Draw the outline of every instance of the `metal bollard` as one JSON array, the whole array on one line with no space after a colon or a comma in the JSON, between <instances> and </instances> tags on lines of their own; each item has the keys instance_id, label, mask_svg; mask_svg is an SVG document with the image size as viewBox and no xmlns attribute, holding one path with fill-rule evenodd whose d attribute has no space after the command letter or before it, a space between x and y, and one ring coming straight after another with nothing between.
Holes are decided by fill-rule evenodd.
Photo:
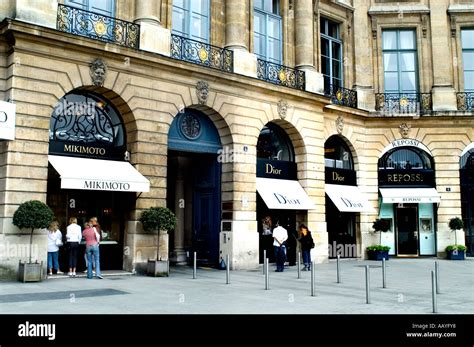
<instances>
[{"instance_id":1,"label":"metal bollard","mask_svg":"<svg viewBox=\"0 0 474 347\"><path fill-rule=\"evenodd\" d=\"M311 265L311 296L315 296L315 269L314 262L312 262Z\"/></svg>"},{"instance_id":2,"label":"metal bollard","mask_svg":"<svg viewBox=\"0 0 474 347\"><path fill-rule=\"evenodd\" d=\"M366 280L366 304L370 304L370 269L368 265L367 264L365 268Z\"/></svg>"},{"instance_id":3,"label":"metal bollard","mask_svg":"<svg viewBox=\"0 0 474 347\"><path fill-rule=\"evenodd\" d=\"M265 290L269 290L269 271L268 266L269 268L269 263L268 258L266 258L264 259L265 277Z\"/></svg>"},{"instance_id":4,"label":"metal bollard","mask_svg":"<svg viewBox=\"0 0 474 347\"><path fill-rule=\"evenodd\" d=\"M439 282L440 278L439 264L438 261L435 261L435 270L436 288L436 294L440 294L440 286Z\"/></svg>"},{"instance_id":5,"label":"metal bollard","mask_svg":"<svg viewBox=\"0 0 474 347\"><path fill-rule=\"evenodd\" d=\"M264 260L263 265L263 273L265 276L265 270L266 272L265 267L265 259L267 258L266 255L266 250L264 250L263 257Z\"/></svg>"},{"instance_id":6,"label":"metal bollard","mask_svg":"<svg viewBox=\"0 0 474 347\"><path fill-rule=\"evenodd\" d=\"M230 284L230 257L228 253L226 256L226 284Z\"/></svg>"},{"instance_id":7,"label":"metal bollard","mask_svg":"<svg viewBox=\"0 0 474 347\"><path fill-rule=\"evenodd\" d=\"M337 255L336 269L337 271L337 283L341 283L340 278L340 255Z\"/></svg>"},{"instance_id":8,"label":"metal bollard","mask_svg":"<svg viewBox=\"0 0 474 347\"><path fill-rule=\"evenodd\" d=\"M386 288L386 261L384 257L382 260L382 276L383 288Z\"/></svg>"},{"instance_id":9,"label":"metal bollard","mask_svg":"<svg viewBox=\"0 0 474 347\"><path fill-rule=\"evenodd\" d=\"M436 283L435 272L433 271L431 271L432 289L432 299L433 313L437 313L437 300L436 287Z\"/></svg>"},{"instance_id":10,"label":"metal bollard","mask_svg":"<svg viewBox=\"0 0 474 347\"><path fill-rule=\"evenodd\" d=\"M193 279L196 279L197 277L197 252L194 252L193 259Z\"/></svg>"},{"instance_id":11,"label":"metal bollard","mask_svg":"<svg viewBox=\"0 0 474 347\"><path fill-rule=\"evenodd\" d=\"M302 253L298 252L297 265L297 278L300 279L301 277L301 254Z\"/></svg>"}]
</instances>

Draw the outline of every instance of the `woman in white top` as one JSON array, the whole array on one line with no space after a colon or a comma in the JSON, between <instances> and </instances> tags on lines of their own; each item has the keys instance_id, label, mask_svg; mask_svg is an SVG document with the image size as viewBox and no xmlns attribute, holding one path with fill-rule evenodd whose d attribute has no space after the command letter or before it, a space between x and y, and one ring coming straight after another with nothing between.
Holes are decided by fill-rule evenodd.
<instances>
[{"instance_id":1,"label":"woman in white top","mask_svg":"<svg viewBox=\"0 0 474 347\"><path fill-rule=\"evenodd\" d=\"M68 275L71 277L76 277L77 256L79 245L80 240L81 242L82 236L82 232L81 228L77 223L77 218L71 217L69 220L70 225L68 225L67 230L66 236L69 247L69 271Z\"/></svg>"},{"instance_id":2,"label":"woman in white top","mask_svg":"<svg viewBox=\"0 0 474 347\"><path fill-rule=\"evenodd\" d=\"M53 269L57 271L57 274L63 274L59 270L58 254L59 248L58 244L59 240L62 242L62 234L59 230L59 226L58 222L54 221L49 224L48 230L48 263L49 275L53 275Z\"/></svg>"}]
</instances>

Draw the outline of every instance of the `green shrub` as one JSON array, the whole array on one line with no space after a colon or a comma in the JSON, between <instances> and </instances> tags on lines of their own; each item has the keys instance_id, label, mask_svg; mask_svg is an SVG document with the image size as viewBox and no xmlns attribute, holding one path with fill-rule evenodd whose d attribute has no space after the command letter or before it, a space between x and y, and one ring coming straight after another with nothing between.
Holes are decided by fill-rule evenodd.
<instances>
[{"instance_id":1,"label":"green shrub","mask_svg":"<svg viewBox=\"0 0 474 347\"><path fill-rule=\"evenodd\" d=\"M152 207L143 211L140 220L143 226L144 230L149 232L154 231L164 230L168 231L174 230L176 223L176 218L174 214L170 209L163 207Z\"/></svg>"},{"instance_id":2,"label":"green shrub","mask_svg":"<svg viewBox=\"0 0 474 347\"><path fill-rule=\"evenodd\" d=\"M32 242L34 229L40 229L47 228L51 222L54 218L54 215L52 211L47 205L40 201L33 200L22 203L15 212L13 216L13 224L19 228L24 229L26 228L31 230L30 237L30 243L29 262L31 263Z\"/></svg>"},{"instance_id":3,"label":"green shrub","mask_svg":"<svg viewBox=\"0 0 474 347\"><path fill-rule=\"evenodd\" d=\"M466 251L467 247L463 245L448 245L445 250L446 252L459 251Z\"/></svg>"},{"instance_id":4,"label":"green shrub","mask_svg":"<svg viewBox=\"0 0 474 347\"><path fill-rule=\"evenodd\" d=\"M387 220L383 219L376 219L373 223L372 227L376 232L380 231L381 232L385 232L389 230L390 228L390 224Z\"/></svg>"},{"instance_id":5,"label":"green shrub","mask_svg":"<svg viewBox=\"0 0 474 347\"><path fill-rule=\"evenodd\" d=\"M373 246L369 246L365 249L368 251L375 251L386 252L390 251L390 247L389 246L375 245L371 245Z\"/></svg>"}]
</instances>

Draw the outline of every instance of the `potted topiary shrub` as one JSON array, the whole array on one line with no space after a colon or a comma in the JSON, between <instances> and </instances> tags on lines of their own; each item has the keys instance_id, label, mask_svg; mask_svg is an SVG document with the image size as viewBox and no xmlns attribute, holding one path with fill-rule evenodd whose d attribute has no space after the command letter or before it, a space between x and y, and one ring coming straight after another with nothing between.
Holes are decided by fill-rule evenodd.
<instances>
[{"instance_id":1,"label":"potted topiary shrub","mask_svg":"<svg viewBox=\"0 0 474 347\"><path fill-rule=\"evenodd\" d=\"M21 204L15 212L13 216L13 224L21 229L30 229L30 234L29 257L28 262L19 262L19 280L23 282L36 282L42 280L42 260L39 264L37 259L33 264L32 259L32 254L33 234L35 229L43 229L47 228L54 217L54 214L48 206L40 201L32 200Z\"/></svg>"},{"instance_id":2,"label":"potted topiary shrub","mask_svg":"<svg viewBox=\"0 0 474 347\"><path fill-rule=\"evenodd\" d=\"M380 232L380 240L378 245L373 245L366 248L369 260L383 260L381 259L389 260L389 255L390 247L381 245L382 241L382 232L387 232L390 228L390 224L388 220L384 219L376 219L373 223L372 227L375 232Z\"/></svg>"},{"instance_id":3,"label":"potted topiary shrub","mask_svg":"<svg viewBox=\"0 0 474 347\"><path fill-rule=\"evenodd\" d=\"M174 214L170 209L163 207L152 207L142 212L140 219L144 230L151 233L156 233L157 237L157 256L154 260L149 259L147 265L147 274L151 276L169 276L169 270L168 251L167 247L168 233L176 227L176 218ZM160 242L162 247L164 249L160 249Z\"/></svg>"},{"instance_id":4,"label":"potted topiary shrub","mask_svg":"<svg viewBox=\"0 0 474 347\"><path fill-rule=\"evenodd\" d=\"M458 245L457 242L457 231L463 229L464 225L463 221L459 217L455 217L451 219L450 218L449 225L450 229L454 232L455 238L455 243L456 244L447 246L445 250L447 254L447 258L451 260L463 260L465 259L465 255L466 247L463 245Z\"/></svg>"}]
</instances>

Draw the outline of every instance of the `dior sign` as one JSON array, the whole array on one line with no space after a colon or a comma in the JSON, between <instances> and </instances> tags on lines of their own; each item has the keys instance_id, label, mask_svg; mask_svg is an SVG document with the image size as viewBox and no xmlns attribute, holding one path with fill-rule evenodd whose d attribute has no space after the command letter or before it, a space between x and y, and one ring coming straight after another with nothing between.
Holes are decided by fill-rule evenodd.
<instances>
[{"instance_id":1,"label":"dior sign","mask_svg":"<svg viewBox=\"0 0 474 347\"><path fill-rule=\"evenodd\" d=\"M16 110L16 106L15 104L3 101L0 101L0 139L9 140L15 140L15 132Z\"/></svg>"}]
</instances>

